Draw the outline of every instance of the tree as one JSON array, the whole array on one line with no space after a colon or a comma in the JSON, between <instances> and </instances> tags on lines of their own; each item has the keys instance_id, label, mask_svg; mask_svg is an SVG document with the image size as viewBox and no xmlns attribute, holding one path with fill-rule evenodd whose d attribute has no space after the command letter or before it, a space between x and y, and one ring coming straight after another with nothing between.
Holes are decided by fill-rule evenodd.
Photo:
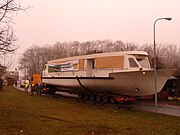
<instances>
[{"instance_id":1,"label":"tree","mask_svg":"<svg viewBox=\"0 0 180 135\"><path fill-rule=\"evenodd\" d=\"M176 45L172 44L157 44L156 51L157 67L163 69L169 69L167 68L172 69L178 69L178 70L175 75L178 76L180 76L180 70L179 72L180 66L180 47ZM154 54L153 45L149 44L144 44L146 45L141 46L141 50L143 50L147 52L148 54L149 59L152 66L153 66L154 58Z\"/></svg>"},{"instance_id":2,"label":"tree","mask_svg":"<svg viewBox=\"0 0 180 135\"><path fill-rule=\"evenodd\" d=\"M61 58L74 56L81 55L99 53L110 52L125 51L129 51L142 50L147 52L148 54L149 59L152 66L153 67L154 58L153 49L153 45L149 44L146 44L142 46L141 47L133 43L128 43L124 44L121 40L113 42L109 40L94 40L96 41L77 42L79 41L67 42L63 42L65 43L58 42L53 45L46 45L43 47L34 46L26 50L21 60L20 61L21 69L24 69L28 74L30 76L35 73L41 73L44 65L47 61L54 59L59 59ZM174 45L158 44L156 50L157 48L157 67L160 68L173 68L180 69L180 61L179 63L180 57L180 48Z\"/></svg>"},{"instance_id":3,"label":"tree","mask_svg":"<svg viewBox=\"0 0 180 135\"><path fill-rule=\"evenodd\" d=\"M40 73L40 72L42 69L41 65L42 61L42 58L45 58L42 56L42 52L40 51L43 51L42 48L35 45L33 45L33 46L29 48L24 52L22 57L19 62L20 66L19 69L22 70L23 73L25 78L27 79L31 77L34 74Z\"/></svg>"},{"instance_id":4,"label":"tree","mask_svg":"<svg viewBox=\"0 0 180 135\"><path fill-rule=\"evenodd\" d=\"M13 29L11 25L12 21L12 16L10 15L14 12L16 12L20 10L26 10L24 9L20 6L21 5L17 3L16 0L1 0L0 5L0 54L4 54L6 53L15 51L17 48L16 44L15 46L16 37L15 37Z\"/></svg>"},{"instance_id":5,"label":"tree","mask_svg":"<svg viewBox=\"0 0 180 135\"><path fill-rule=\"evenodd\" d=\"M19 11L20 10L27 10L24 8L22 8L20 4L14 0L1 0L0 3L0 55L4 55L5 58L5 55L14 52L18 47L15 43L16 39L13 28L12 27L12 23L13 17L12 19L12 14ZM0 71L1 73L5 71L6 68L3 66L6 66L1 64L1 68Z\"/></svg>"}]
</instances>

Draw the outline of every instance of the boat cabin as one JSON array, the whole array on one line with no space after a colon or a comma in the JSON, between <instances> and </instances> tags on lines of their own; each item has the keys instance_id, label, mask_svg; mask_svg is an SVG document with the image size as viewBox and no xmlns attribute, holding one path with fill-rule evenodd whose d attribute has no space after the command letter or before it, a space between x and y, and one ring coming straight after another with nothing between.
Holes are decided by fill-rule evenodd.
<instances>
[{"instance_id":1,"label":"boat cabin","mask_svg":"<svg viewBox=\"0 0 180 135\"><path fill-rule=\"evenodd\" d=\"M151 69L150 64L148 59L148 55L146 52L142 51L123 51L125 52L120 52L102 53L86 55L71 57L59 59L48 61L44 68L43 75L44 76L51 76L72 77L76 76L87 77L108 77L110 72L111 73L118 72L137 71L144 70L149 70Z\"/></svg>"}]
</instances>

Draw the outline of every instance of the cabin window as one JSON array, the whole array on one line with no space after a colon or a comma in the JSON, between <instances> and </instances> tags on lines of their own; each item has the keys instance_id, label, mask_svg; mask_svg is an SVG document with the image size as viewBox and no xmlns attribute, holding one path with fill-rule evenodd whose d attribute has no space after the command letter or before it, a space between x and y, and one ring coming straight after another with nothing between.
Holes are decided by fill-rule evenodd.
<instances>
[{"instance_id":1,"label":"cabin window","mask_svg":"<svg viewBox=\"0 0 180 135\"><path fill-rule=\"evenodd\" d=\"M135 58L129 58L129 61L130 67L140 67L138 65L134 59Z\"/></svg>"},{"instance_id":2,"label":"cabin window","mask_svg":"<svg viewBox=\"0 0 180 135\"><path fill-rule=\"evenodd\" d=\"M144 68L149 68L149 65L147 60L146 59L142 59L138 58L137 60L143 69Z\"/></svg>"},{"instance_id":3,"label":"cabin window","mask_svg":"<svg viewBox=\"0 0 180 135\"><path fill-rule=\"evenodd\" d=\"M48 68L48 72L58 72L71 71L75 71L79 70L79 60L72 60L74 61L70 61L63 63L61 63L58 65L49 64Z\"/></svg>"},{"instance_id":4,"label":"cabin window","mask_svg":"<svg viewBox=\"0 0 180 135\"><path fill-rule=\"evenodd\" d=\"M61 67L62 66L56 65L49 65L48 68L48 72L60 72L62 70Z\"/></svg>"}]
</instances>

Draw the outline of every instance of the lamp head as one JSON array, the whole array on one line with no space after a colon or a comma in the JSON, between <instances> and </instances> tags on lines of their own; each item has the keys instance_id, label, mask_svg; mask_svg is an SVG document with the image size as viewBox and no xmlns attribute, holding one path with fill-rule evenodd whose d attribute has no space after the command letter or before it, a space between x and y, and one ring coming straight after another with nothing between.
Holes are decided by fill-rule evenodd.
<instances>
[{"instance_id":1,"label":"lamp head","mask_svg":"<svg viewBox=\"0 0 180 135\"><path fill-rule=\"evenodd\" d=\"M170 17L167 17L164 19L169 21L173 19Z\"/></svg>"}]
</instances>

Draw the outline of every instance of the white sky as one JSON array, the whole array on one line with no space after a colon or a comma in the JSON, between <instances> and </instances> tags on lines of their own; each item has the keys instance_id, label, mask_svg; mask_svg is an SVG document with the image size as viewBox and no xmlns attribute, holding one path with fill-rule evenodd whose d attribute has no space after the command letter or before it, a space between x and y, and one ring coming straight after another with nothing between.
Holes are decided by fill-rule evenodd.
<instances>
[{"instance_id":1,"label":"white sky","mask_svg":"<svg viewBox=\"0 0 180 135\"><path fill-rule=\"evenodd\" d=\"M153 24L156 19L160 17L170 17L174 18L170 22L163 20L157 22L156 27L156 43L173 43L179 45L180 43L180 0L25 0L21 0L21 4L25 6L29 5L33 8L27 11L28 15L24 12L21 12L16 15L14 21L15 22L14 26L16 34L18 38L17 43L20 47L18 51L22 53L24 50L35 44L42 46L46 44L53 44L58 41L62 42L67 41L77 41L100 40L109 39L114 41L117 40L121 40L126 43L127 42L131 42L139 44L152 43L153 41Z\"/></svg>"}]
</instances>

